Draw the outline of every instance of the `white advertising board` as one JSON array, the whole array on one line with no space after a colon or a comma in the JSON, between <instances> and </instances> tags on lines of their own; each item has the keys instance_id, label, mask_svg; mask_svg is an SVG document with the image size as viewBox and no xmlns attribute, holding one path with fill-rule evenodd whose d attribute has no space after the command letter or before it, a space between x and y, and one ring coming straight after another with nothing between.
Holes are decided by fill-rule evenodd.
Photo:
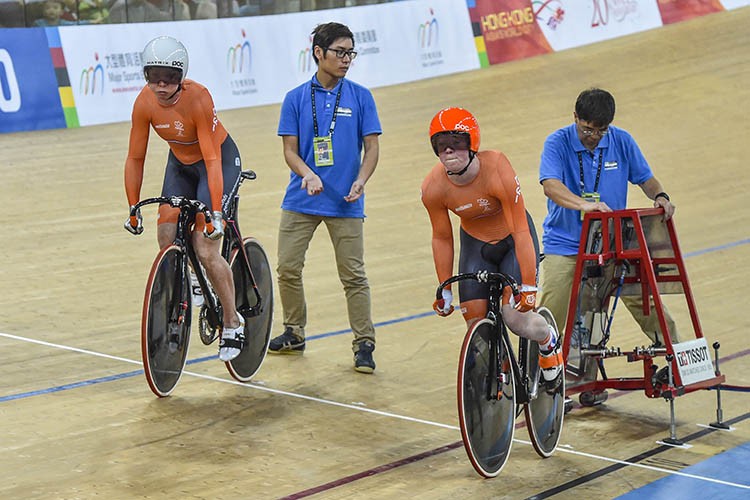
<instances>
[{"instance_id":1,"label":"white advertising board","mask_svg":"<svg viewBox=\"0 0 750 500\"><path fill-rule=\"evenodd\" d=\"M601 41L663 26L657 0L549 0L544 2L533 2L537 22L553 49L557 51Z\"/></svg>"},{"instance_id":2,"label":"white advertising board","mask_svg":"<svg viewBox=\"0 0 750 500\"><path fill-rule=\"evenodd\" d=\"M335 20L349 26L355 37L355 47L359 54L347 77L368 87L376 87L480 68L465 0L434 0L430 2L407 1L351 8L278 15L196 21L118 25L61 27L59 31L80 126L129 120L134 99L144 84L140 64L140 52L148 41L156 36L167 35L177 38L187 47L190 59L188 77L207 86L212 93L217 109L229 109L281 102L287 91L311 77L316 68L310 53L311 31L318 24Z\"/></svg>"},{"instance_id":3,"label":"white advertising board","mask_svg":"<svg viewBox=\"0 0 750 500\"><path fill-rule=\"evenodd\" d=\"M712 378L715 374L710 352L705 338L699 338L694 340L674 344L674 353L681 379L684 386Z\"/></svg>"},{"instance_id":4,"label":"white advertising board","mask_svg":"<svg viewBox=\"0 0 750 500\"><path fill-rule=\"evenodd\" d=\"M750 6L750 0L720 0L723 7L728 10L736 9L741 7Z\"/></svg>"}]
</instances>

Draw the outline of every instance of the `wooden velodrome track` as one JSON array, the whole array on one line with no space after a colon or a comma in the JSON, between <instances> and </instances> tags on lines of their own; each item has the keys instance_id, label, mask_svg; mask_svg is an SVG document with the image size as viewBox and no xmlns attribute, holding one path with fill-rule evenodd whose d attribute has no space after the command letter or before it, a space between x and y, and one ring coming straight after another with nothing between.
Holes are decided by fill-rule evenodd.
<instances>
[{"instance_id":1,"label":"wooden velodrome track","mask_svg":"<svg viewBox=\"0 0 750 500\"><path fill-rule=\"evenodd\" d=\"M308 349L303 357L268 357L252 384L235 384L215 355L216 346L204 347L194 335L185 375L171 397L159 400L149 391L140 366L140 320L143 288L156 248L154 210L145 212L146 233L137 239L122 230L126 209L121 175L130 124L0 135L0 186L4 218L0 299L0 498L299 498L316 492L318 498L543 498L613 498L663 478L671 478L670 498L741 498L750 496L749 461L736 461L745 481L726 481L685 469L750 441L748 394L723 391L724 419L732 424L734 432L707 431L696 425L715 421L715 392L694 392L676 400L677 436L688 440L689 449L663 447L655 442L669 436L669 406L662 400L649 400L641 393L614 393L602 407L573 409L567 416L559 452L549 460L539 460L520 427L510 460L499 478L482 481L472 469L460 443L455 398L456 366L464 324L458 313L444 320L430 313L436 283L431 259L429 222L419 200L420 181L435 161L425 133L431 116L442 107L459 104L475 112L482 127L483 147L504 150L518 171L528 205L539 230L545 212L544 195L536 180L540 149L547 133L570 122L576 93L592 84L612 90L619 106L615 122L633 133L678 208L675 221L704 331L710 342L721 341L722 369L731 385L750 386L749 319L743 311L750 293L747 154L742 152L750 135L750 7L586 47L456 75L374 90L384 129L379 167L367 188L366 259L378 337L375 375L354 373L343 297L325 229L318 232L310 249L304 278L309 301ZM276 133L279 105L222 112L219 116L238 143L246 165L258 172L258 180L244 188L241 215L243 231L260 239L275 266L279 206L288 175ZM144 196L158 193L167 147L154 139L147 164ZM627 314L619 314L610 344L630 348L647 343ZM640 365L611 360L610 374L639 375ZM680 297L669 297L679 323L687 321ZM631 206L650 206L637 188L631 193ZM279 308L273 334L281 331Z\"/></svg>"}]
</instances>

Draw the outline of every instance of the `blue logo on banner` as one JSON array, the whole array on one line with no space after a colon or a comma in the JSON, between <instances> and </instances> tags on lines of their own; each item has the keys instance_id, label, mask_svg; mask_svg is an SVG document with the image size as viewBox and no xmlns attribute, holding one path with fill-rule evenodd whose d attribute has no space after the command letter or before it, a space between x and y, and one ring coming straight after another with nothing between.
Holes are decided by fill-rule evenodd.
<instances>
[{"instance_id":1,"label":"blue logo on banner","mask_svg":"<svg viewBox=\"0 0 750 500\"><path fill-rule=\"evenodd\" d=\"M44 28L25 28L23 29L0 29L0 133L8 132L55 128L66 128L66 123L60 99L57 81Z\"/></svg>"}]
</instances>

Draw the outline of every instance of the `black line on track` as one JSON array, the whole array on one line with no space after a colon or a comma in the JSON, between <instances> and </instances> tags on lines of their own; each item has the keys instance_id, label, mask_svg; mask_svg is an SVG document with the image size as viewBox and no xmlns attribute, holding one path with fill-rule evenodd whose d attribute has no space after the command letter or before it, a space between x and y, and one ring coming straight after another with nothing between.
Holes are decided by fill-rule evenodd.
<instances>
[{"instance_id":1,"label":"black line on track","mask_svg":"<svg viewBox=\"0 0 750 500\"><path fill-rule=\"evenodd\" d=\"M576 479L549 489L527 498L526 500L533 500L544 499L571 489L575 487L612 473L624 468L631 464L638 463L653 456L674 448L674 447L666 445L661 445L652 449L624 460L625 464L620 463L611 465L598 470ZM713 428L705 428L680 439L684 442L688 442L699 438L711 433L720 430ZM723 422L729 425L750 418L750 412Z\"/></svg>"}]
</instances>

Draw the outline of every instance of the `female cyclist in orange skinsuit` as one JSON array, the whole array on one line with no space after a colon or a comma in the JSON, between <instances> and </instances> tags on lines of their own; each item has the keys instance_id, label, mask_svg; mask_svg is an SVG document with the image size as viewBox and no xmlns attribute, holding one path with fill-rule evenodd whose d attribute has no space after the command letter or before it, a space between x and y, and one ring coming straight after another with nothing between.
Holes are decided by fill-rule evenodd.
<instances>
[{"instance_id":1,"label":"female cyclist in orange skinsuit","mask_svg":"<svg viewBox=\"0 0 750 500\"><path fill-rule=\"evenodd\" d=\"M133 109L128 153L125 165L125 187L129 206L134 206L139 200L150 127L170 146L161 196L183 196L202 201L211 209L212 219L209 223L213 230L206 230L206 237L202 234L207 225L203 214L198 214L192 237L193 246L223 307L223 326L219 355L221 361L228 361L240 354L244 340L244 320L235 309L235 293L230 267L220 254L221 237L223 233L222 200L231 190L241 171L241 161L237 147L217 117L212 98L208 90L200 84L185 78L188 68L188 55L184 45L174 38L163 36L150 41L146 46L142 55L142 65L147 84L136 98ZM159 208L157 237L161 248L172 243L176 235L176 224L179 210L163 203ZM133 234L140 234L143 230L141 217L139 213L125 222L125 228Z\"/></svg>"},{"instance_id":2,"label":"female cyclist in orange skinsuit","mask_svg":"<svg viewBox=\"0 0 750 500\"><path fill-rule=\"evenodd\" d=\"M449 211L460 217L460 244L459 273L469 273L484 270L509 274L520 284L521 300L513 305L510 293L505 293L502 307L503 319L513 333L539 342L540 348L540 363L545 380L554 381L562 369L561 345L553 328L549 327L544 318L533 311L535 305L538 246L533 224L526 211L517 176L505 155L497 151L478 151L480 140L479 126L473 115L464 109L455 107L442 110L433 119L430 126L430 138L433 149L440 161L428 174L422 183L422 201L428 212L432 227L432 249L438 279L441 283L452 275L454 255L453 234ZM488 285L468 280L459 282L460 306L468 327L485 316L487 308ZM445 288L443 297L432 305L439 315L446 316L453 311L451 289Z\"/></svg>"}]
</instances>

